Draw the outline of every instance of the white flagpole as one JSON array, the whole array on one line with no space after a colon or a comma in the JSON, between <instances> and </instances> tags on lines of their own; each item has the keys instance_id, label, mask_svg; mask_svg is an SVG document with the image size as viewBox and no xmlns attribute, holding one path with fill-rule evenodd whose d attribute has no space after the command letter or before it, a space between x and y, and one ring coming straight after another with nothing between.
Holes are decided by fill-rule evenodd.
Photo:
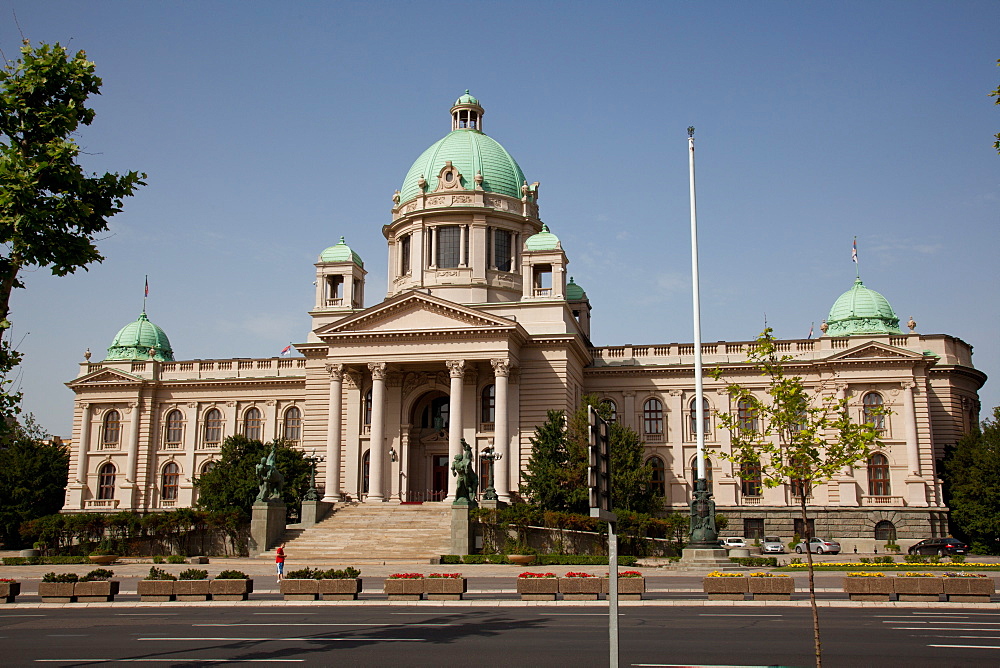
<instances>
[{"instance_id":1,"label":"white flagpole","mask_svg":"<svg viewBox=\"0 0 1000 668\"><path fill-rule=\"evenodd\" d=\"M701 480L706 478L705 463L704 401L700 312L700 300L697 231L695 172L694 126L689 126L688 131L690 182L691 240L693 306L695 397L697 460L697 478Z\"/></svg>"}]
</instances>

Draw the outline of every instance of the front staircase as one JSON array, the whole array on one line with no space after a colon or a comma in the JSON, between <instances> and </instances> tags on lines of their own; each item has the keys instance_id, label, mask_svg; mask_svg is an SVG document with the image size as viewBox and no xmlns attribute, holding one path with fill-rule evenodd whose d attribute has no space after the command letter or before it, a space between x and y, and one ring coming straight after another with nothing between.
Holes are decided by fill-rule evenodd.
<instances>
[{"instance_id":1,"label":"front staircase","mask_svg":"<svg viewBox=\"0 0 1000 668\"><path fill-rule=\"evenodd\" d=\"M356 562L424 561L450 552L451 506L437 503L404 505L351 503L337 504L327 517L312 527L305 529L290 529L284 534L285 552L290 564L306 561L323 561L333 563ZM264 553L259 557L274 560L274 548Z\"/></svg>"}]
</instances>

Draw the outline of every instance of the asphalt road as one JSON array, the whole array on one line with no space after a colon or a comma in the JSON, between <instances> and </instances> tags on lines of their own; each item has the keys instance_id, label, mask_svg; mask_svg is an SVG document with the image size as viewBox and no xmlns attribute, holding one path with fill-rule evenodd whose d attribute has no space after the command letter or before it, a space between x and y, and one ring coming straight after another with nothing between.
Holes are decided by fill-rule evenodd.
<instances>
[{"instance_id":1,"label":"asphalt road","mask_svg":"<svg viewBox=\"0 0 1000 668\"><path fill-rule=\"evenodd\" d=\"M146 663L177 666L236 663L360 666L608 666L607 608L436 608L424 611L412 606L241 608L235 605L173 609L0 609L0 663L8 667L47 664L62 666ZM623 608L620 620L621 666L807 666L813 664L809 608L757 607ZM971 666L1000 665L1000 612L949 607L945 610L821 609L826 666Z\"/></svg>"}]
</instances>

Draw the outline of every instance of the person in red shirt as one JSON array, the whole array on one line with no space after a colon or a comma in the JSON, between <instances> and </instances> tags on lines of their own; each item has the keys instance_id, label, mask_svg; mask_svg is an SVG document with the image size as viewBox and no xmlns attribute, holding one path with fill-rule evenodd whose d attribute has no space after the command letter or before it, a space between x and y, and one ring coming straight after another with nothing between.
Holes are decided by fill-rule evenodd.
<instances>
[{"instance_id":1,"label":"person in red shirt","mask_svg":"<svg viewBox=\"0 0 1000 668\"><path fill-rule=\"evenodd\" d=\"M285 543L281 543L278 547L276 551L275 561L278 581L282 581L283 576L285 557L284 549Z\"/></svg>"}]
</instances>

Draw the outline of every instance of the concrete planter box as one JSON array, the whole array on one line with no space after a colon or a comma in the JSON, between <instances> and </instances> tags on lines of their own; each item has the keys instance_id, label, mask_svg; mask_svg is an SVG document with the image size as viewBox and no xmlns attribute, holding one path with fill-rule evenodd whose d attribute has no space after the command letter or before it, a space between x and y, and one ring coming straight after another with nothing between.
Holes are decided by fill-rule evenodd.
<instances>
[{"instance_id":1,"label":"concrete planter box","mask_svg":"<svg viewBox=\"0 0 1000 668\"><path fill-rule=\"evenodd\" d=\"M630 577L626 578L618 577L618 590L619 600L641 600L645 591L645 577ZM609 584L611 579L607 578L601 578L601 593L608 595L610 589Z\"/></svg>"},{"instance_id":2,"label":"concrete planter box","mask_svg":"<svg viewBox=\"0 0 1000 668\"><path fill-rule=\"evenodd\" d=\"M323 579L318 581L319 590L322 600L356 600L359 594L362 590L362 582L360 578L353 578L349 579Z\"/></svg>"},{"instance_id":3,"label":"concrete planter box","mask_svg":"<svg viewBox=\"0 0 1000 668\"><path fill-rule=\"evenodd\" d=\"M279 589L285 601L314 601L318 599L319 595L319 581L314 579L282 579L279 584Z\"/></svg>"},{"instance_id":4,"label":"concrete planter box","mask_svg":"<svg viewBox=\"0 0 1000 668\"><path fill-rule=\"evenodd\" d=\"M943 592L943 586L942 579L937 577L894 577L893 582L893 587L899 601L912 601L933 602L938 601L940 596Z\"/></svg>"},{"instance_id":5,"label":"concrete planter box","mask_svg":"<svg viewBox=\"0 0 1000 668\"><path fill-rule=\"evenodd\" d=\"M429 600L462 600L464 594L467 590L467 582L466 578L428 578L424 580L424 592Z\"/></svg>"},{"instance_id":6,"label":"concrete planter box","mask_svg":"<svg viewBox=\"0 0 1000 668\"><path fill-rule=\"evenodd\" d=\"M602 583L603 578L594 577L588 578L575 578L558 578L558 587L559 591L563 596L564 600L597 600L603 588Z\"/></svg>"},{"instance_id":7,"label":"concrete planter box","mask_svg":"<svg viewBox=\"0 0 1000 668\"><path fill-rule=\"evenodd\" d=\"M52 583L40 582L38 588L38 593L44 603L63 603L76 602L76 598L74 592L75 583L71 582L67 583Z\"/></svg>"},{"instance_id":8,"label":"concrete planter box","mask_svg":"<svg viewBox=\"0 0 1000 668\"><path fill-rule=\"evenodd\" d=\"M389 600L408 601L416 601L421 599L424 592L424 579L396 579L388 578L384 580L384 593L388 596Z\"/></svg>"},{"instance_id":9,"label":"concrete planter box","mask_svg":"<svg viewBox=\"0 0 1000 668\"><path fill-rule=\"evenodd\" d=\"M789 577L748 577L748 589L754 600L790 600L792 594L795 588L795 583L793 578Z\"/></svg>"},{"instance_id":10,"label":"concrete planter box","mask_svg":"<svg viewBox=\"0 0 1000 668\"><path fill-rule=\"evenodd\" d=\"M212 599L210 580L206 579L202 580L179 580L173 583L176 600L181 601L203 601ZM252 590L252 579L251 582L251 592Z\"/></svg>"},{"instance_id":11,"label":"concrete planter box","mask_svg":"<svg viewBox=\"0 0 1000 668\"><path fill-rule=\"evenodd\" d=\"M249 595L253 590L253 579L214 579L207 581L209 584L209 592L214 600L223 601L234 601L247 600Z\"/></svg>"},{"instance_id":12,"label":"concrete planter box","mask_svg":"<svg viewBox=\"0 0 1000 668\"><path fill-rule=\"evenodd\" d=\"M995 581L991 578L952 578L946 577L941 579L943 586L943 591L949 602L990 602L990 597L995 591Z\"/></svg>"},{"instance_id":13,"label":"concrete planter box","mask_svg":"<svg viewBox=\"0 0 1000 668\"><path fill-rule=\"evenodd\" d=\"M120 585L119 581L90 581L88 582L79 582L75 583L74 594L78 602L111 602L119 592Z\"/></svg>"},{"instance_id":14,"label":"concrete planter box","mask_svg":"<svg viewBox=\"0 0 1000 668\"><path fill-rule=\"evenodd\" d=\"M858 601L888 601L894 590L893 580L897 578L885 577L844 577L843 588L851 600Z\"/></svg>"},{"instance_id":15,"label":"concrete planter box","mask_svg":"<svg viewBox=\"0 0 1000 668\"><path fill-rule=\"evenodd\" d=\"M749 590L748 577L742 576L738 577L703 577L703 590L708 596L709 600L744 600Z\"/></svg>"},{"instance_id":16,"label":"concrete planter box","mask_svg":"<svg viewBox=\"0 0 1000 668\"><path fill-rule=\"evenodd\" d=\"M559 578L519 578L517 580L517 591L520 595L522 600L545 600L554 601L559 590Z\"/></svg>"},{"instance_id":17,"label":"concrete planter box","mask_svg":"<svg viewBox=\"0 0 1000 668\"><path fill-rule=\"evenodd\" d=\"M175 600L174 587L175 582L168 580L142 580L137 583L137 592L142 602L166 602Z\"/></svg>"},{"instance_id":18,"label":"concrete planter box","mask_svg":"<svg viewBox=\"0 0 1000 668\"><path fill-rule=\"evenodd\" d=\"M16 598L20 592L20 582L0 582L0 602L5 603L14 603Z\"/></svg>"}]
</instances>

